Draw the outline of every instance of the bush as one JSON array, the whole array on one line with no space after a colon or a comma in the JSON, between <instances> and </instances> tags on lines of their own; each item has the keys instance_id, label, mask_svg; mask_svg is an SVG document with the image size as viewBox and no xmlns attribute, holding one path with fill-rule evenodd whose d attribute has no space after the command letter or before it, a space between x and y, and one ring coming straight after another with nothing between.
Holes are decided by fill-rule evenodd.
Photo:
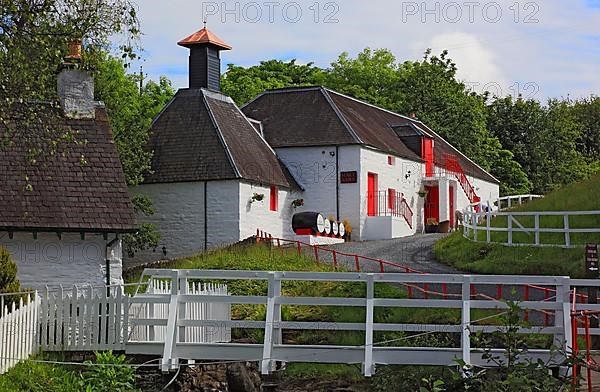
<instances>
[{"instance_id":1,"label":"bush","mask_svg":"<svg viewBox=\"0 0 600 392\"><path fill-rule=\"evenodd\" d=\"M20 284L17 278L17 267L7 250L1 247L0 248L0 294L11 293L15 293L20 291ZM18 300L18 297L9 297L5 299L7 303Z\"/></svg>"},{"instance_id":2,"label":"bush","mask_svg":"<svg viewBox=\"0 0 600 392\"><path fill-rule=\"evenodd\" d=\"M86 392L103 392L107 391L116 392L125 392L136 391L135 384L135 368L128 366L125 354L117 355L113 354L111 350L104 352L95 352L96 360L93 366L91 362L87 361L86 364L90 365L88 369L82 375Z\"/></svg>"}]
</instances>

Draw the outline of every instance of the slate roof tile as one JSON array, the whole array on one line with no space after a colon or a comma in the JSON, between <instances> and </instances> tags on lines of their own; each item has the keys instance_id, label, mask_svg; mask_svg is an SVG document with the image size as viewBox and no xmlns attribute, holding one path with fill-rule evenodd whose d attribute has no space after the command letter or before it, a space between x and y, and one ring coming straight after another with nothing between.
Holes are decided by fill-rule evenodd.
<instances>
[{"instance_id":1,"label":"slate roof tile","mask_svg":"<svg viewBox=\"0 0 600 392\"><path fill-rule=\"evenodd\" d=\"M78 133L77 138L88 142L66 146L66 155L43 156L33 165L26 160L26 143L19 139L9 147L0 148L0 199L2 206L0 210L0 228L16 230L59 230L131 232L137 230L133 206L130 200L125 179L114 142L106 110L98 105L95 120L73 120L63 119L57 126L70 128ZM34 190L27 192L25 174ZM87 163L83 166L80 161L81 154L85 156ZM0 128L0 137L8 131L4 128ZM30 132L40 131L31 128Z\"/></svg>"}]
</instances>

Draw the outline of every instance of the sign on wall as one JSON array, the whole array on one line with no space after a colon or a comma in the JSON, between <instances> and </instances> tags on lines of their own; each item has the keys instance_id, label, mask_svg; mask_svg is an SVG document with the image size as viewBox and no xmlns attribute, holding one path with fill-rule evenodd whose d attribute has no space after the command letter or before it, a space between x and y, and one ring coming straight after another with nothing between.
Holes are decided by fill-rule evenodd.
<instances>
[{"instance_id":1,"label":"sign on wall","mask_svg":"<svg viewBox=\"0 0 600 392\"><path fill-rule=\"evenodd\" d=\"M346 172L341 172L340 175L340 182L343 184L357 183L358 176L357 175L357 171L348 171Z\"/></svg>"}]
</instances>

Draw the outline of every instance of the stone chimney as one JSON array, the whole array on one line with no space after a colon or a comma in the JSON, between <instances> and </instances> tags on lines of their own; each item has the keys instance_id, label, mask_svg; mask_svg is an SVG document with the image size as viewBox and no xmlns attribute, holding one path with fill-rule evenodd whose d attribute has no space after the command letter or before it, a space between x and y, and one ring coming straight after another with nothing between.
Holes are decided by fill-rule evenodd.
<instances>
[{"instance_id":1,"label":"stone chimney","mask_svg":"<svg viewBox=\"0 0 600 392\"><path fill-rule=\"evenodd\" d=\"M81 61L81 42L75 42L70 44L69 49L69 55L65 57L65 61L58 76L58 96L66 118L79 119L95 119L94 81L92 76L88 73L77 69Z\"/></svg>"}]
</instances>

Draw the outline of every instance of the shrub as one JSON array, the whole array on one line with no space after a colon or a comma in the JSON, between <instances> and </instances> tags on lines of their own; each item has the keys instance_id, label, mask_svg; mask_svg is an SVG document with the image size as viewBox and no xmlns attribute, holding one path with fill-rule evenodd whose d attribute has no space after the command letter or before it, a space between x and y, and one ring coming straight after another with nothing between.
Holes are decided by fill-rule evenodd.
<instances>
[{"instance_id":1,"label":"shrub","mask_svg":"<svg viewBox=\"0 0 600 392\"><path fill-rule=\"evenodd\" d=\"M90 366L82 375L84 384L86 388L86 392L103 392L107 391L116 392L125 392L136 391L135 384L135 368L128 366L125 354L116 355L110 350L105 352L95 352L96 360L93 364L87 360L86 364Z\"/></svg>"},{"instance_id":2,"label":"shrub","mask_svg":"<svg viewBox=\"0 0 600 392\"><path fill-rule=\"evenodd\" d=\"M15 293L20 291L20 284L17 278L17 267L7 250L1 247L0 248L0 294L9 293ZM19 300L18 297L9 297L4 299L7 304L13 301Z\"/></svg>"}]
</instances>

